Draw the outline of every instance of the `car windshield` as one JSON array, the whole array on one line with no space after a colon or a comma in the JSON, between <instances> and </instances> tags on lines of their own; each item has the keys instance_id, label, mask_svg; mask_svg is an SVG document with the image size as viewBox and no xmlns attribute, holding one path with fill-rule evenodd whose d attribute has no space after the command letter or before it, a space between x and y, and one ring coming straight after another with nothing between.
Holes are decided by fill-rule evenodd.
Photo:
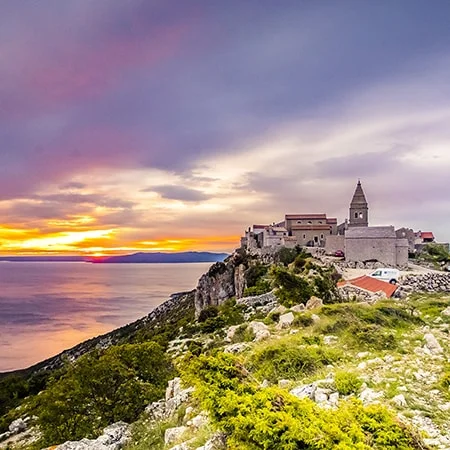
<instances>
[{"instance_id":1,"label":"car windshield","mask_svg":"<svg viewBox=\"0 0 450 450\"><path fill-rule=\"evenodd\" d=\"M372 272L372 276L381 276L382 274L382 272L381 271L377 271L373 273Z\"/></svg>"}]
</instances>

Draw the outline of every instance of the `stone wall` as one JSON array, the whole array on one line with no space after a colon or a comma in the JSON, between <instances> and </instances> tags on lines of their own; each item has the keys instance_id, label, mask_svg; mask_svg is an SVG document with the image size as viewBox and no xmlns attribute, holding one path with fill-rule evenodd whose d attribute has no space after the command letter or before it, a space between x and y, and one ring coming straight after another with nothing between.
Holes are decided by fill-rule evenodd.
<instances>
[{"instance_id":1,"label":"stone wall","mask_svg":"<svg viewBox=\"0 0 450 450\"><path fill-rule=\"evenodd\" d=\"M325 250L327 254L334 254L337 250L345 251L345 237L342 235L331 235L326 237Z\"/></svg>"},{"instance_id":2,"label":"stone wall","mask_svg":"<svg viewBox=\"0 0 450 450\"><path fill-rule=\"evenodd\" d=\"M402 278L399 288L399 294L406 294L410 292L426 292L430 293L437 292L450 292L450 274L443 272L429 272L429 273L418 275L408 275Z\"/></svg>"}]
</instances>

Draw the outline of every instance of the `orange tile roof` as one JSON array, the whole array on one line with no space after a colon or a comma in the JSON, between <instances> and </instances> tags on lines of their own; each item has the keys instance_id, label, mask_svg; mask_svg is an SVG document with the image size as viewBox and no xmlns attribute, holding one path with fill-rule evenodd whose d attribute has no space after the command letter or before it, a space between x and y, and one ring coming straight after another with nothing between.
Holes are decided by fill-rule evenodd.
<instances>
[{"instance_id":1,"label":"orange tile roof","mask_svg":"<svg viewBox=\"0 0 450 450\"><path fill-rule=\"evenodd\" d=\"M423 239L434 239L434 236L432 232L421 232L420 237Z\"/></svg>"},{"instance_id":2,"label":"orange tile roof","mask_svg":"<svg viewBox=\"0 0 450 450\"><path fill-rule=\"evenodd\" d=\"M391 284L387 282L365 275L354 279L339 282L337 287L341 287L347 285L351 285L367 291L375 293L376 292L383 291L388 298L392 296L397 289L397 285Z\"/></svg>"}]
</instances>

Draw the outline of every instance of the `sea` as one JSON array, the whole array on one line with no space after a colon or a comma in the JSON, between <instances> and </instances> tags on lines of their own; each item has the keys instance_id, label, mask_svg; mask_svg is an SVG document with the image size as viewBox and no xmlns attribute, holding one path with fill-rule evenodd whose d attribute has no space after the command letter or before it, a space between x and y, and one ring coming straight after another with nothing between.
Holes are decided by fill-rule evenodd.
<instances>
[{"instance_id":1,"label":"sea","mask_svg":"<svg viewBox=\"0 0 450 450\"><path fill-rule=\"evenodd\" d=\"M194 289L200 276L207 271L212 263L154 264L94 264L82 262L0 262L0 372L26 368L90 338L103 334L144 316L175 293Z\"/></svg>"}]
</instances>

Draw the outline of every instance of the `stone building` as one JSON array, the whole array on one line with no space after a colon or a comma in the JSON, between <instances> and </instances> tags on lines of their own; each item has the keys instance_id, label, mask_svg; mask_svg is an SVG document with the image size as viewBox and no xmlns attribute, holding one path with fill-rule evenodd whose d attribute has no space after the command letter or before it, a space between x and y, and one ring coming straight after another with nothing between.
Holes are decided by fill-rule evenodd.
<instances>
[{"instance_id":1,"label":"stone building","mask_svg":"<svg viewBox=\"0 0 450 450\"><path fill-rule=\"evenodd\" d=\"M367 227L369 223L369 217L368 219L369 210L368 205L360 180L358 180L357 186L354 194L350 204L349 213L349 219L348 226L349 228L356 227Z\"/></svg>"},{"instance_id":2,"label":"stone building","mask_svg":"<svg viewBox=\"0 0 450 450\"><path fill-rule=\"evenodd\" d=\"M337 234L337 218L327 218L326 214L287 214L285 217L284 225L289 235L297 238L298 245L307 246L324 246L328 236Z\"/></svg>"},{"instance_id":3,"label":"stone building","mask_svg":"<svg viewBox=\"0 0 450 450\"><path fill-rule=\"evenodd\" d=\"M393 226L381 226L373 227L366 226L362 227L357 227L349 228L345 234L345 260L348 262L357 262L378 261L385 265L390 266L406 267L408 263L408 240L405 238L398 239Z\"/></svg>"}]
</instances>

